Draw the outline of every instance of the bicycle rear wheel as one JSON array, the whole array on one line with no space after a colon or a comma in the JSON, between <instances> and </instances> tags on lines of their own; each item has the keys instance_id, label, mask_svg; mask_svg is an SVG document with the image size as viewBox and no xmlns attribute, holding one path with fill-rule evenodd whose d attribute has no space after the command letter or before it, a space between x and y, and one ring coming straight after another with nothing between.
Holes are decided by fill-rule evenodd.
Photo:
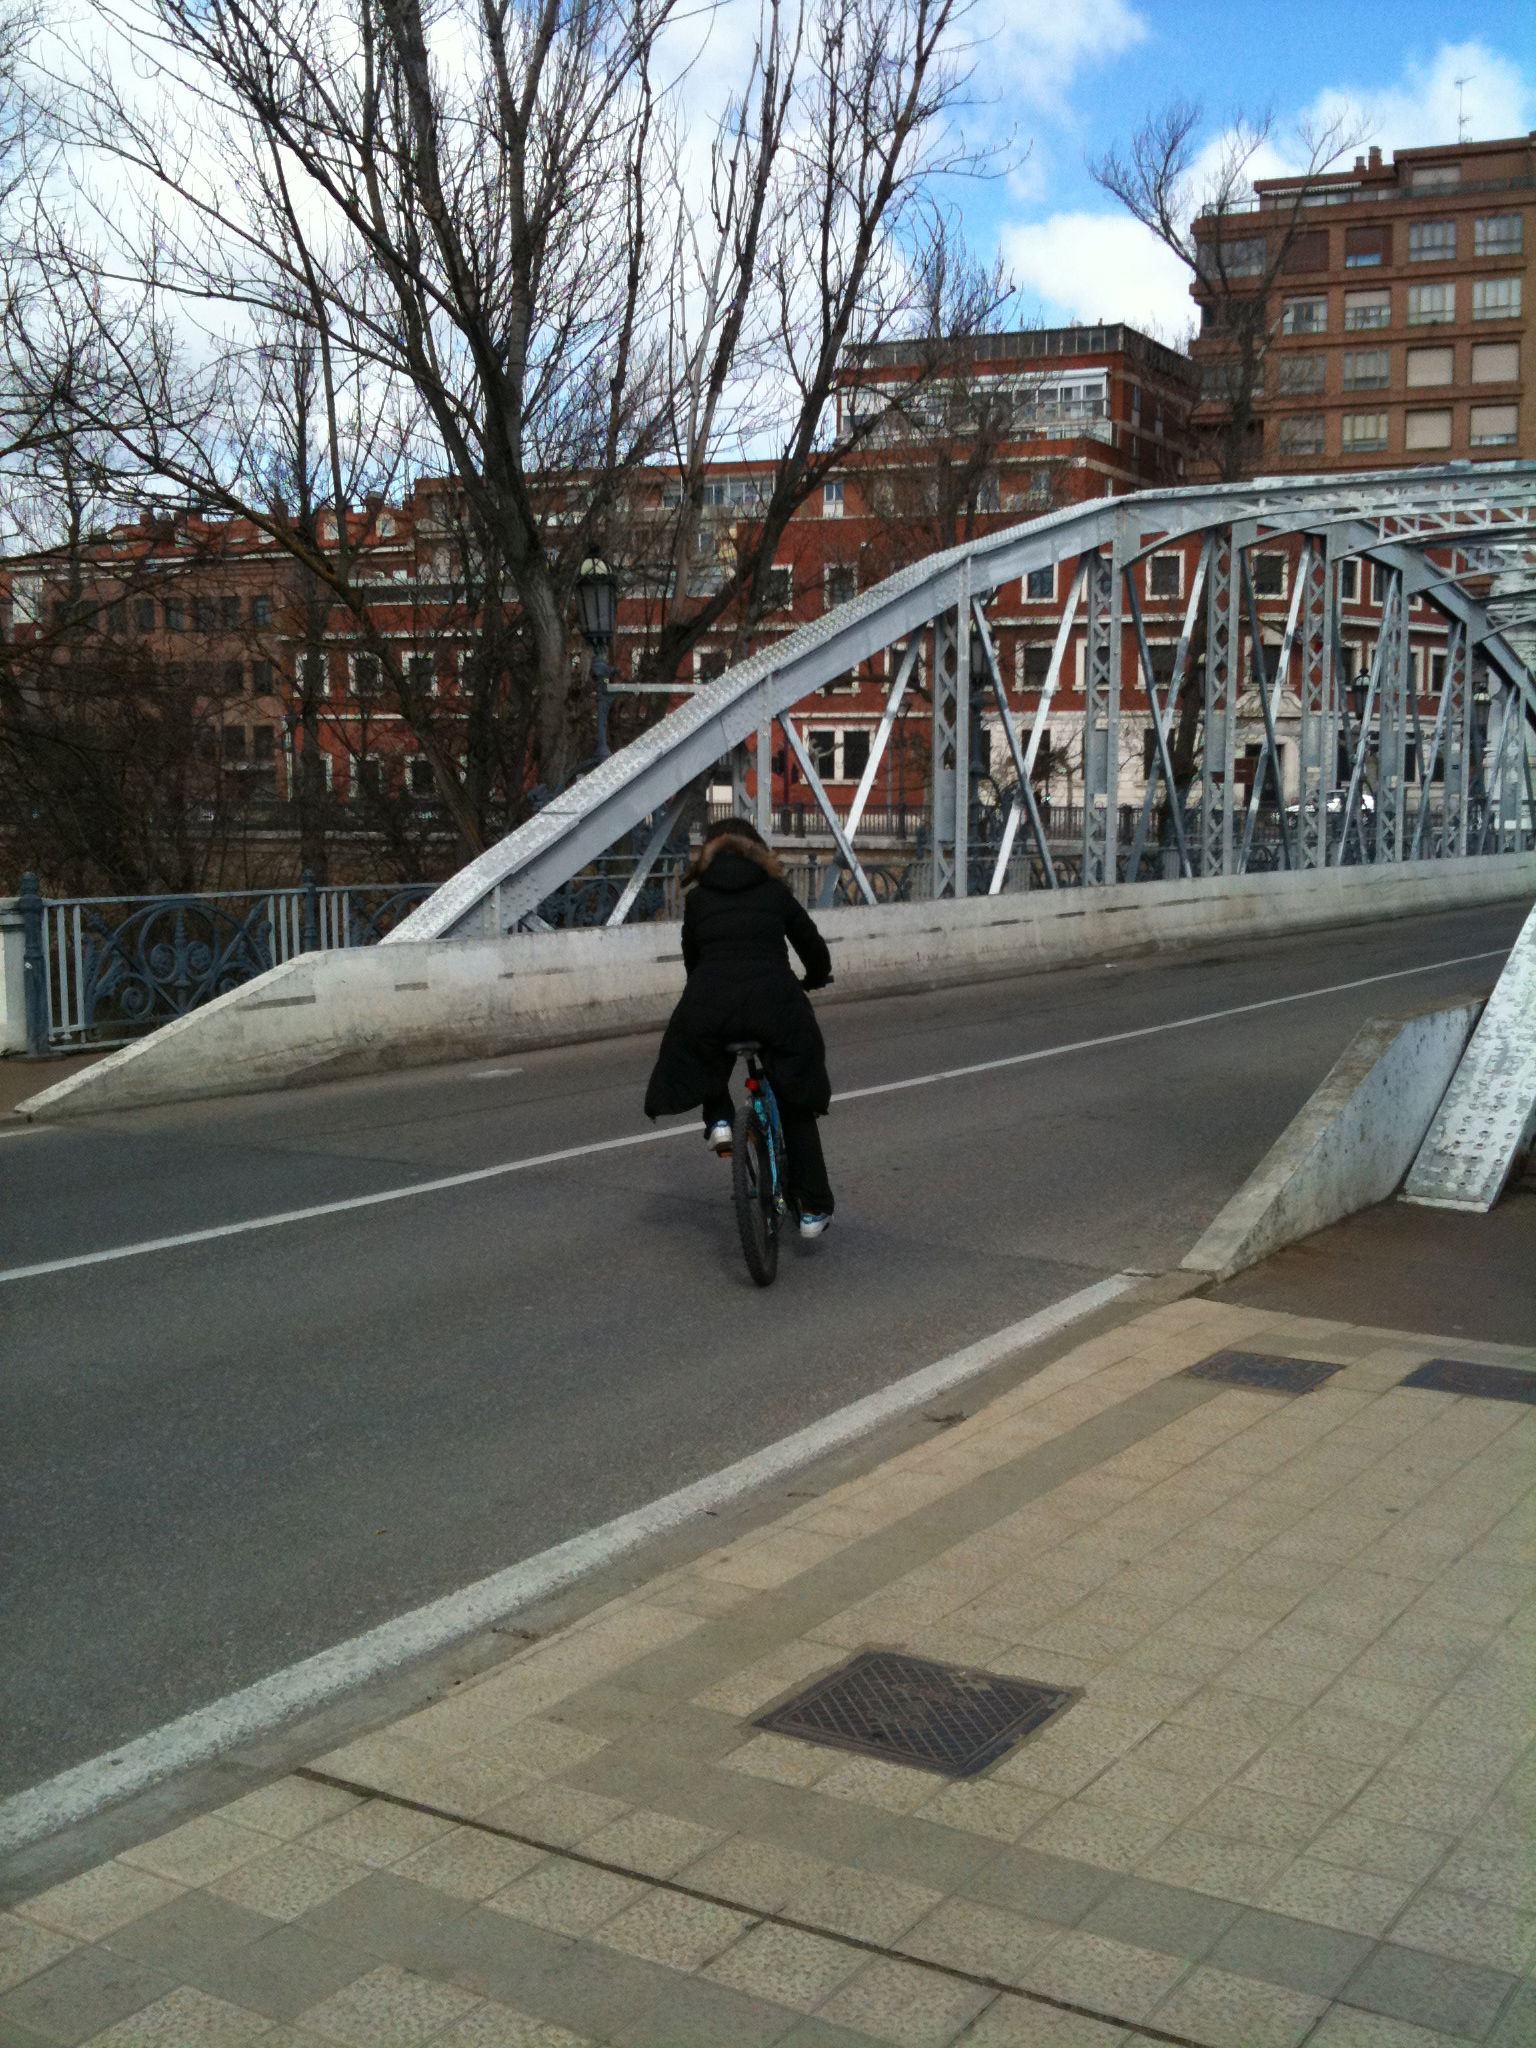
<instances>
[{"instance_id":1,"label":"bicycle rear wheel","mask_svg":"<svg viewBox=\"0 0 1536 2048\"><path fill-rule=\"evenodd\" d=\"M776 1276L778 1256L778 1214L774 1197L769 1142L750 1102L737 1111L733 1136L732 1172L734 1200L741 1244L751 1278L760 1287L771 1285Z\"/></svg>"}]
</instances>

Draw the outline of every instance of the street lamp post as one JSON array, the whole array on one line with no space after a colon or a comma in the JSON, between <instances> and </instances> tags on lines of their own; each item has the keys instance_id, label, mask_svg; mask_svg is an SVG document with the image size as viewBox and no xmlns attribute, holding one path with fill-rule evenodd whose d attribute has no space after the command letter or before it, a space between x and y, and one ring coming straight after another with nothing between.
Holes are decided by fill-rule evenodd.
<instances>
[{"instance_id":1,"label":"street lamp post","mask_svg":"<svg viewBox=\"0 0 1536 2048\"><path fill-rule=\"evenodd\" d=\"M609 757L608 723L610 696L606 683L613 672L606 657L616 625L616 578L607 563L595 555L582 561L575 586L581 629L592 654L592 673L596 696L596 754L599 761Z\"/></svg>"}]
</instances>

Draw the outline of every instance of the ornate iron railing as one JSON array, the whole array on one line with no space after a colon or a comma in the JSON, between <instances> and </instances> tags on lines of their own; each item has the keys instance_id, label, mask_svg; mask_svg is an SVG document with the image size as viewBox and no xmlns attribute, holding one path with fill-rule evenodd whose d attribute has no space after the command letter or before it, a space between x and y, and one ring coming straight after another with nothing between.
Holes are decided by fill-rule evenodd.
<instances>
[{"instance_id":1,"label":"ornate iron railing","mask_svg":"<svg viewBox=\"0 0 1536 2048\"><path fill-rule=\"evenodd\" d=\"M434 884L320 886L307 874L297 887L194 895L49 899L42 896L35 875L23 875L18 901L24 924L28 1050L35 1053L108 1048L144 1035L302 952L375 944L433 891Z\"/></svg>"}]
</instances>

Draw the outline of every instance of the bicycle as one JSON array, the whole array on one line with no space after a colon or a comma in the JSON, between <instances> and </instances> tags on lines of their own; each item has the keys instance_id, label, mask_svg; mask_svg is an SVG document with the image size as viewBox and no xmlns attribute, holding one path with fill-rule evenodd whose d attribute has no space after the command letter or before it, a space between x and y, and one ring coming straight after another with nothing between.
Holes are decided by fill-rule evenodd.
<instances>
[{"instance_id":1,"label":"bicycle","mask_svg":"<svg viewBox=\"0 0 1536 2048\"><path fill-rule=\"evenodd\" d=\"M733 1130L732 1169L733 1195L741 1244L750 1275L759 1288L773 1284L777 1271L780 1222L788 1207L785 1191L786 1154L779 1109L770 1084L760 1062L761 1044L751 1040L730 1045L731 1054L746 1058L745 1100L736 1113Z\"/></svg>"}]
</instances>

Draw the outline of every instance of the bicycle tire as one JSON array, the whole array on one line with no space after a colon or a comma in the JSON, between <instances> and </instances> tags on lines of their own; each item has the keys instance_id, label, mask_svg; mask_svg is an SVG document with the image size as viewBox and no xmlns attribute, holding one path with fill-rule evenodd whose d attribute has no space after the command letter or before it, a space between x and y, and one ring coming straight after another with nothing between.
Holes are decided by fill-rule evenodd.
<instances>
[{"instance_id":1,"label":"bicycle tire","mask_svg":"<svg viewBox=\"0 0 1536 2048\"><path fill-rule=\"evenodd\" d=\"M764 1288L775 1281L778 1259L778 1217L774 1199L768 1139L749 1102L737 1110L733 1135L732 1172L734 1202L741 1245L749 1272L755 1284Z\"/></svg>"}]
</instances>

